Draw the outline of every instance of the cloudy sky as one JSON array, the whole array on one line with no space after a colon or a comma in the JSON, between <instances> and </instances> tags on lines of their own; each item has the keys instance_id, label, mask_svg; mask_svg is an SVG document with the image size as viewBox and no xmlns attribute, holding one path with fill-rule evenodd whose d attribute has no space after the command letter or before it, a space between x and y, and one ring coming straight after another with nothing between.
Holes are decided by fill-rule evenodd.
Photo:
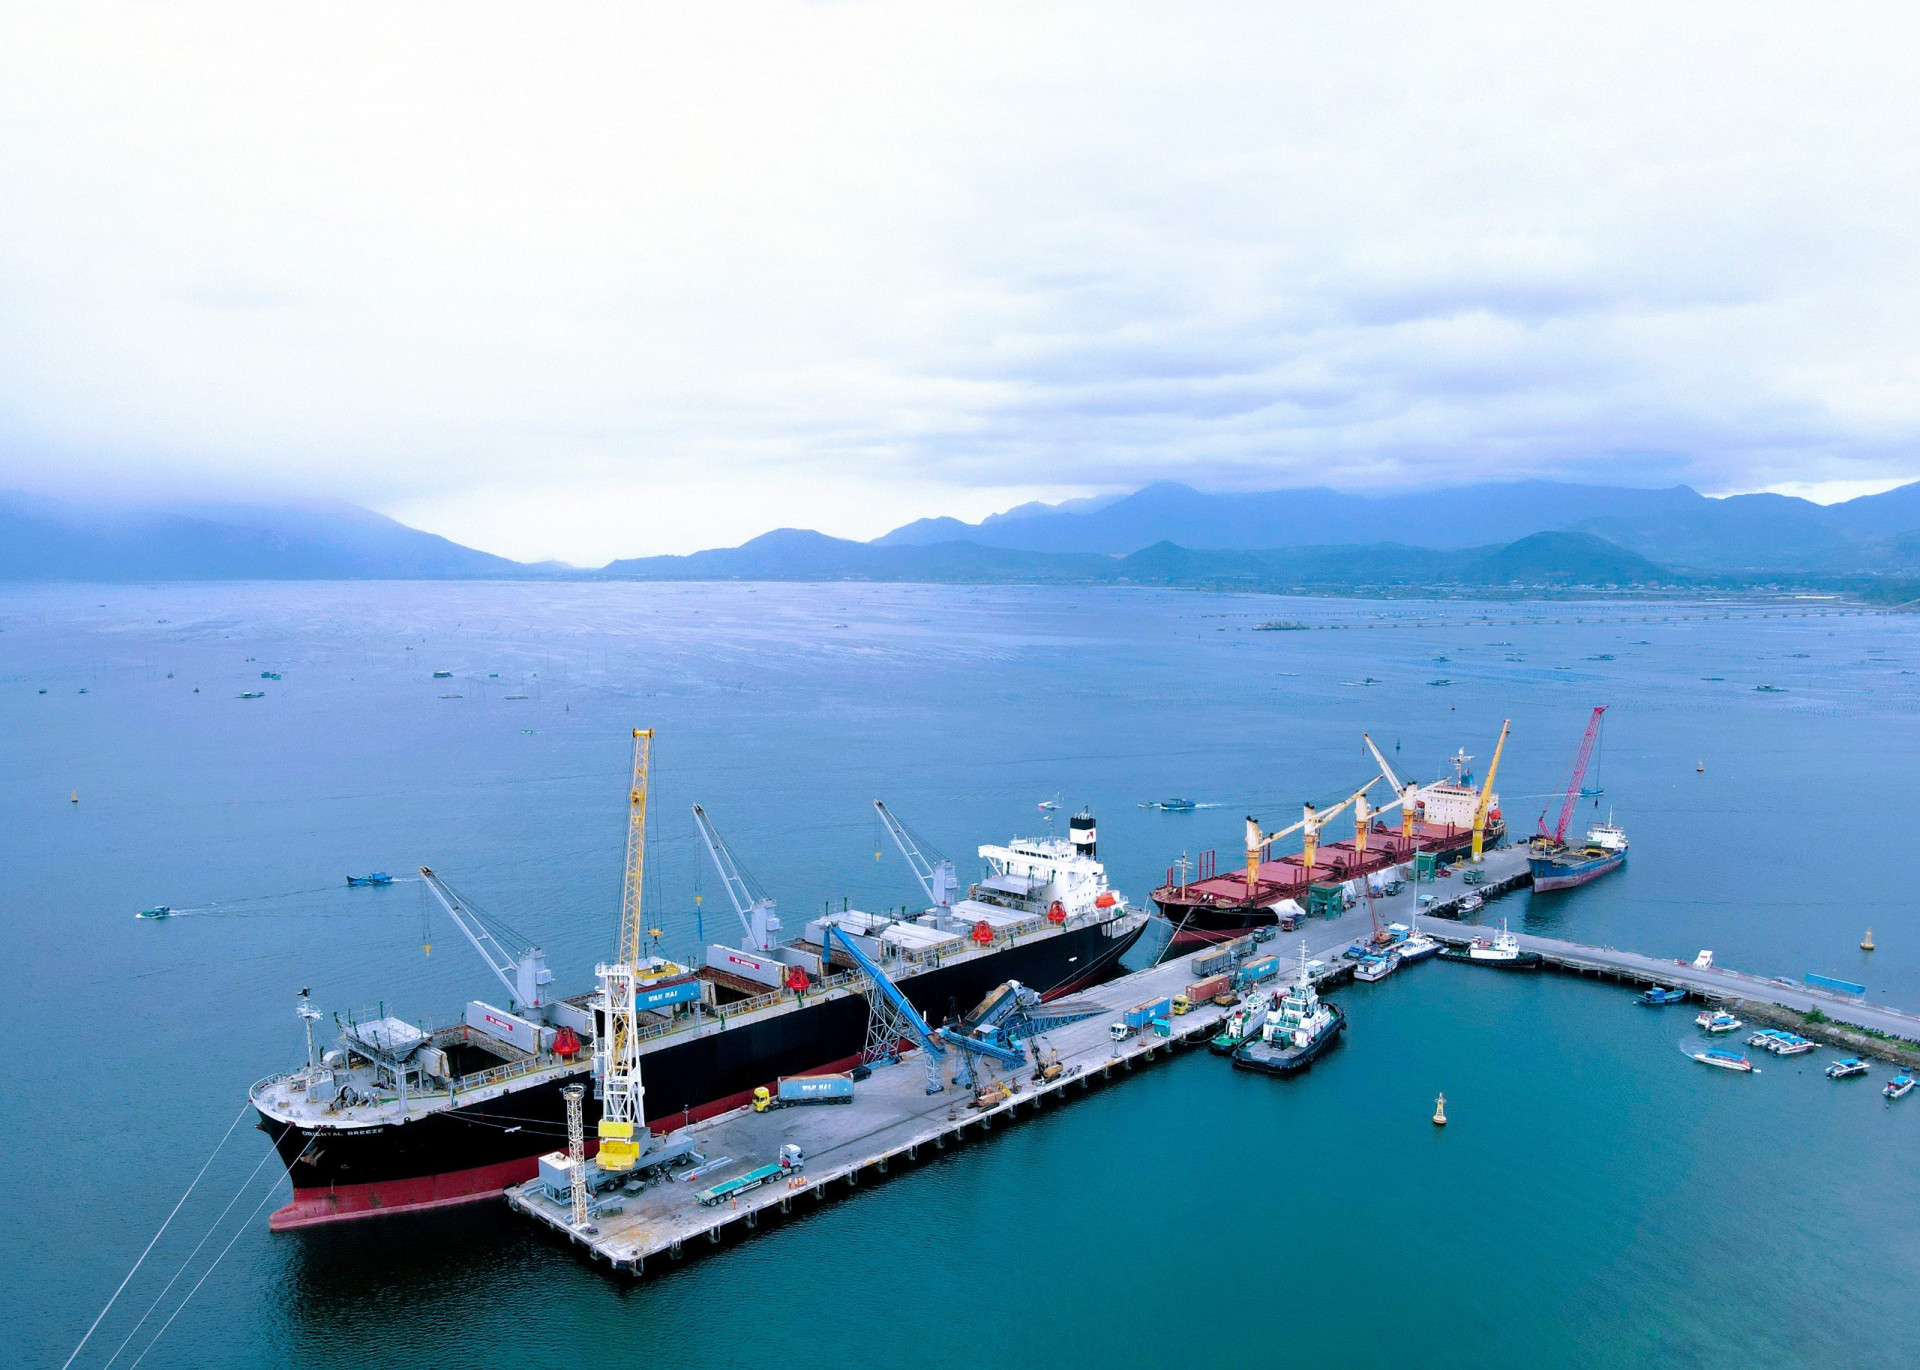
<instances>
[{"instance_id":1,"label":"cloudy sky","mask_svg":"<svg viewBox=\"0 0 1920 1370\"><path fill-rule=\"evenodd\" d=\"M0 9L0 485L57 492L296 494L352 499L493 551L582 561L735 542L783 523L866 537L922 514L966 515L1174 477L1208 488L1425 485L1527 473L1728 491L1787 487L1828 497L1920 478L1920 20L1911 4L1121 4L208 4L66 4Z\"/></svg>"}]
</instances>

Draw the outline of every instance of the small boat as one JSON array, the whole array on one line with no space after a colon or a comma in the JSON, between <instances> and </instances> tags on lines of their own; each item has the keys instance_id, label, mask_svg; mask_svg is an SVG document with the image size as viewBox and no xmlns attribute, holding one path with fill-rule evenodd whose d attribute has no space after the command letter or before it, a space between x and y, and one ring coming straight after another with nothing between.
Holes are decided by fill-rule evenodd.
<instances>
[{"instance_id":1,"label":"small boat","mask_svg":"<svg viewBox=\"0 0 1920 1370\"><path fill-rule=\"evenodd\" d=\"M1461 914L1470 914L1478 911L1484 907L1485 901L1483 897L1476 893L1469 893L1460 902L1458 909Z\"/></svg>"},{"instance_id":2,"label":"small boat","mask_svg":"<svg viewBox=\"0 0 1920 1370\"><path fill-rule=\"evenodd\" d=\"M1401 959L1397 951L1390 950L1383 955L1370 955L1360 958L1355 967L1354 974L1356 979L1368 982L1377 982L1384 979L1400 967Z\"/></svg>"},{"instance_id":3,"label":"small boat","mask_svg":"<svg viewBox=\"0 0 1920 1370\"><path fill-rule=\"evenodd\" d=\"M520 701L528 699L530 697L523 693L506 694L505 699L509 701Z\"/></svg>"},{"instance_id":4,"label":"small boat","mask_svg":"<svg viewBox=\"0 0 1920 1370\"><path fill-rule=\"evenodd\" d=\"M265 697L265 693L261 691L244 691L238 694L237 698L243 700L249 700L263 698Z\"/></svg>"},{"instance_id":5,"label":"small boat","mask_svg":"<svg viewBox=\"0 0 1920 1370\"><path fill-rule=\"evenodd\" d=\"M1686 1002L1689 996L1688 990L1678 988L1656 986L1648 989L1637 997L1636 1002L1646 1006L1662 1006Z\"/></svg>"},{"instance_id":6,"label":"small boat","mask_svg":"<svg viewBox=\"0 0 1920 1370\"><path fill-rule=\"evenodd\" d=\"M1865 1062L1856 1057L1836 1060L1826 1068L1825 1073L1829 1078L1837 1080L1867 1075L1869 1068Z\"/></svg>"},{"instance_id":7,"label":"small boat","mask_svg":"<svg viewBox=\"0 0 1920 1370\"><path fill-rule=\"evenodd\" d=\"M282 673L274 671L264 671L260 674L260 678L266 680L278 681L282 679Z\"/></svg>"},{"instance_id":8,"label":"small boat","mask_svg":"<svg viewBox=\"0 0 1920 1370\"><path fill-rule=\"evenodd\" d=\"M1194 800L1182 798L1172 798L1158 802L1157 807L1166 812L1193 812L1197 806Z\"/></svg>"},{"instance_id":9,"label":"small boat","mask_svg":"<svg viewBox=\"0 0 1920 1370\"><path fill-rule=\"evenodd\" d=\"M384 886L393 884L393 876L381 870L364 875L350 875L346 877L346 884L353 887Z\"/></svg>"},{"instance_id":10,"label":"small boat","mask_svg":"<svg viewBox=\"0 0 1920 1370\"><path fill-rule=\"evenodd\" d=\"M1517 936L1511 933L1503 923L1501 931L1491 941L1482 937L1463 947L1449 947L1438 953L1441 959L1485 966L1501 969L1534 970L1542 965L1540 953L1521 950Z\"/></svg>"},{"instance_id":11,"label":"small boat","mask_svg":"<svg viewBox=\"0 0 1920 1370\"><path fill-rule=\"evenodd\" d=\"M1260 1019L1261 1010L1252 1005L1242 1005L1230 1014L1221 1030L1209 1043L1209 1050L1215 1055L1230 1055L1246 1042Z\"/></svg>"},{"instance_id":12,"label":"small boat","mask_svg":"<svg viewBox=\"0 0 1920 1370\"><path fill-rule=\"evenodd\" d=\"M1756 1069L1747 1058L1736 1053L1716 1048L1710 1048L1703 1051L1691 1053L1693 1059L1703 1064L1744 1073L1753 1073Z\"/></svg>"},{"instance_id":13,"label":"small boat","mask_svg":"<svg viewBox=\"0 0 1920 1370\"><path fill-rule=\"evenodd\" d=\"M453 672L445 670L435 670L432 674L433 679L451 679Z\"/></svg>"},{"instance_id":14,"label":"small boat","mask_svg":"<svg viewBox=\"0 0 1920 1370\"><path fill-rule=\"evenodd\" d=\"M1037 806L1039 811L1046 812L1057 810L1060 806L1059 802L1054 800L1040 801Z\"/></svg>"},{"instance_id":15,"label":"small boat","mask_svg":"<svg viewBox=\"0 0 1920 1370\"><path fill-rule=\"evenodd\" d=\"M161 905L152 907L141 911L135 915L137 919L154 920L162 920L168 918L174 911L168 906Z\"/></svg>"},{"instance_id":16,"label":"small boat","mask_svg":"<svg viewBox=\"0 0 1920 1370\"><path fill-rule=\"evenodd\" d=\"M1696 1017L1696 1024L1710 1034L1717 1035L1736 1031L1744 1025L1741 1020L1723 1011L1705 1010Z\"/></svg>"},{"instance_id":17,"label":"small boat","mask_svg":"<svg viewBox=\"0 0 1920 1370\"><path fill-rule=\"evenodd\" d=\"M1887 1082L1883 1087L1883 1094L1890 1100L1896 1100L1904 1097L1915 1088L1915 1081L1910 1073L1905 1071Z\"/></svg>"}]
</instances>

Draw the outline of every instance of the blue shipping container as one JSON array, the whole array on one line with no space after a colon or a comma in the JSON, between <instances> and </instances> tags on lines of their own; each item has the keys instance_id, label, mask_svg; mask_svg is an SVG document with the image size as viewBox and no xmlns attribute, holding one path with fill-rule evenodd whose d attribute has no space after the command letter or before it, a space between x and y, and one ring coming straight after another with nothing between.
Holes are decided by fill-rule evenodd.
<instances>
[{"instance_id":1,"label":"blue shipping container","mask_svg":"<svg viewBox=\"0 0 1920 1370\"><path fill-rule=\"evenodd\" d=\"M695 978L684 981L638 990L635 997L636 1007L643 1011L660 1009L697 1000L701 997L701 982Z\"/></svg>"},{"instance_id":2,"label":"blue shipping container","mask_svg":"<svg viewBox=\"0 0 1920 1370\"><path fill-rule=\"evenodd\" d=\"M778 1083L778 1097L782 1102L851 1101L854 1092L852 1076L848 1074L829 1074L825 1075L782 1077Z\"/></svg>"},{"instance_id":3,"label":"blue shipping container","mask_svg":"<svg viewBox=\"0 0 1920 1370\"><path fill-rule=\"evenodd\" d=\"M1167 1018L1171 1016L1171 998L1164 998L1126 1010L1124 1021L1128 1027L1136 1029L1146 1028L1155 1018Z\"/></svg>"}]
</instances>

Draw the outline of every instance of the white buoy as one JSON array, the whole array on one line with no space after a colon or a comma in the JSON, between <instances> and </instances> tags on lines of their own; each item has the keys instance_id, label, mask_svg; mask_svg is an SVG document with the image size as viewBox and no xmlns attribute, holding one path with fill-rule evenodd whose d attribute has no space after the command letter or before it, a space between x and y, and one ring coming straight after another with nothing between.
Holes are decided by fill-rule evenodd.
<instances>
[{"instance_id":1,"label":"white buoy","mask_svg":"<svg viewBox=\"0 0 1920 1370\"><path fill-rule=\"evenodd\" d=\"M1435 1112L1432 1119L1433 1124L1437 1127L1446 1127L1447 1120L1444 1109L1445 1101L1443 1093L1437 1096Z\"/></svg>"}]
</instances>

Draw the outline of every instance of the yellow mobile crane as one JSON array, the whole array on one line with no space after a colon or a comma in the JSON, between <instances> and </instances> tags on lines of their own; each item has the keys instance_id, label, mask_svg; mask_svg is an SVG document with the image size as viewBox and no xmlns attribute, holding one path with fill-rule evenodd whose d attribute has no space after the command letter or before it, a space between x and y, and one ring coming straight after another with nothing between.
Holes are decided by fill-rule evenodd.
<instances>
[{"instance_id":1,"label":"yellow mobile crane","mask_svg":"<svg viewBox=\"0 0 1920 1370\"><path fill-rule=\"evenodd\" d=\"M634 746L625 881L615 963L597 966L605 1019L595 1042L595 1072L602 1086L602 1115L598 1129L597 1167L608 1172L629 1172L638 1162L644 1137L643 1088L640 1075L636 1014L636 984L641 956L643 875L645 854L647 793L652 729L633 729Z\"/></svg>"}]
</instances>

